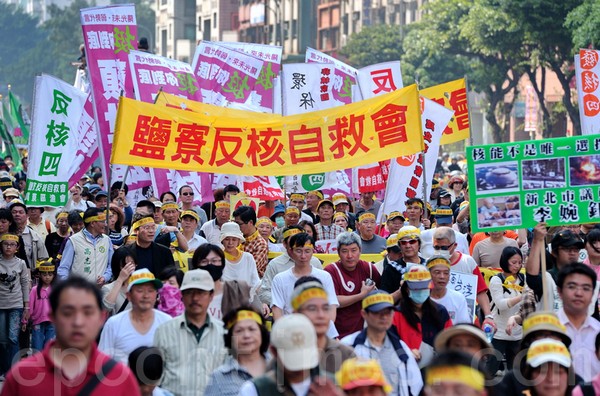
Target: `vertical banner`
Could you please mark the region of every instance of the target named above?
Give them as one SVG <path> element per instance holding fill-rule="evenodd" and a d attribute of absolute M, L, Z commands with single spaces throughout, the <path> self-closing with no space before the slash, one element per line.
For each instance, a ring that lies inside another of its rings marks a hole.
<path fill-rule="evenodd" d="M 330 77 L 332 81 L 332 98 L 334 102 L 338 102 L 334 106 L 345 104 L 353 103 L 352 93 L 353 89 L 357 82 L 357 69 L 350 66 L 328 55 L 309 47 L 306 50 L 305 63 L 325 63 L 334 65 L 334 69 Z"/>
<path fill-rule="evenodd" d="M 537 130 L 538 120 L 538 111 L 539 107 L 536 93 L 532 85 L 528 84 L 525 88 L 525 116 L 524 131 L 532 133 L 534 137 Z"/>
<path fill-rule="evenodd" d="M 311 64 L 298 63 L 294 64 L 285 64 L 282 71 L 281 78 L 283 113 L 285 116 L 305 113 L 313 111 L 329 109 L 342 104 L 333 100 L 332 95 L 332 74 L 334 70 L 332 66 L 328 64 L 311 63 Z"/>
<path fill-rule="evenodd" d="M 137 47 L 137 29 L 134 5 L 123 5 L 82 9 L 80 14 L 85 46 L 85 51 L 93 97 L 94 115 L 99 135 L 99 148 L 105 183 L 109 182 L 110 158 L 113 142 L 114 126 L 120 94 L 133 99 L 133 80 L 127 69 L 128 56 L 129 52 Z"/>
<path fill-rule="evenodd" d="M 600 51 L 588 49 L 581 49 L 578 55 L 575 56 L 575 61 L 576 79 L 580 118 L 582 134 L 587 135 L 600 133 L 600 76 Z"/>
<path fill-rule="evenodd" d="M 430 182 L 433 178 L 442 134 L 452 117 L 452 111 L 428 99 L 421 97 L 422 110 L 421 119 L 425 148 L 424 152 L 396 158 L 391 160 L 390 172 L 387 184 L 386 196 L 382 207 L 383 215 L 387 215 L 393 211 L 405 212 L 405 202 L 408 198 L 421 197 L 426 203 L 431 191 Z M 423 179 L 428 181 L 426 196 L 422 198 L 423 190 Z"/>
<path fill-rule="evenodd" d="M 223 42 L 219 44 L 251 55 L 265 62 L 264 63 L 254 89 L 251 93 L 248 105 L 251 110 L 263 112 L 275 113 L 275 95 L 277 91 L 275 89 L 275 80 L 279 75 L 281 70 L 282 52 L 282 47 L 251 43 L 229 42 Z"/>
<path fill-rule="evenodd" d="M 466 85 L 464 78 L 420 90 L 420 94 L 424 97 L 430 99 L 447 108 L 454 111 L 454 116 L 444 131 L 441 142 L 442 145 L 457 142 L 463 140 L 468 139 L 470 135 L 470 126 Z"/>
<path fill-rule="evenodd" d="M 394 91 L 403 88 L 403 86 L 400 61 L 391 61 L 368 66 L 360 69 L 359 68 L 357 75 L 358 85 L 363 99 L 367 99 L 376 96 Z"/>
<path fill-rule="evenodd" d="M 69 168 L 69 175 L 71 175 L 69 181 L 69 188 L 78 182 L 84 174 L 88 171 L 95 160 L 99 157 L 98 142 L 98 134 L 93 114 L 93 106 L 91 97 L 91 93 L 89 93 L 85 102 L 78 126 L 74 133 L 76 152 L 75 157 Z"/>
<path fill-rule="evenodd" d="M 228 107 L 233 103 L 242 104 L 247 103 L 260 75 L 264 62 L 253 56 L 212 42 L 202 41 L 195 52 L 192 68 L 202 91 L 202 102 L 219 106 Z"/>
<path fill-rule="evenodd" d="M 48 75 L 36 76 L 35 89 L 33 123 L 29 156 L 29 167 L 25 198 L 27 205 L 60 207 L 66 204 L 68 197 L 68 183 L 70 176 L 69 172 L 70 164 L 74 161 L 77 149 L 76 142 L 76 133 L 87 95 L 69 84 Z"/>
<path fill-rule="evenodd" d="M 519 228 L 532 228 L 539 222 L 544 221 L 550 226 L 600 222 L 600 137 L 596 135 L 582 136 L 467 147 L 471 224 L 473 232 L 483 232 Z"/>

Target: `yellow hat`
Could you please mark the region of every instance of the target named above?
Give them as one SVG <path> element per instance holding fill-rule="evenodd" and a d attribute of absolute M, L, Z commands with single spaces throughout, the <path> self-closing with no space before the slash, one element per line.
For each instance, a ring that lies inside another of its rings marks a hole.
<path fill-rule="evenodd" d="M 385 377 L 382 369 L 378 361 L 374 359 L 367 359 L 352 358 L 344 361 L 340 369 L 336 374 L 336 381 L 343 390 L 347 391 L 361 387 L 374 386 L 381 386 L 387 395 L 392 389 Z"/>
<path fill-rule="evenodd" d="M 198 223 L 200 220 L 200 218 L 197 213 L 193 210 L 185 210 L 180 214 L 180 218 L 182 218 L 185 216 L 189 216 L 193 217 Z"/>
<path fill-rule="evenodd" d="M 560 341 L 549 338 L 537 340 L 530 345 L 527 354 L 527 364 L 535 368 L 545 363 L 552 362 L 558 363 L 564 367 L 569 368 L 572 362 L 570 353 L 566 346 Z"/>
<path fill-rule="evenodd" d="M 402 240 L 404 238 L 416 239 L 420 239 L 421 232 L 418 228 L 410 225 L 406 226 L 403 226 L 399 231 L 397 235 L 398 236 L 398 240 Z"/>
<path fill-rule="evenodd" d="M 343 212 L 335 212 L 333 216 L 333 220 L 335 221 L 336 219 L 341 217 L 347 220 L 348 220 L 348 216 Z"/>
<path fill-rule="evenodd" d="M 386 241 L 386 248 L 388 249 L 394 247 L 398 247 L 398 234 L 393 234 L 389 235 Z"/>
<path fill-rule="evenodd" d="M 425 289 L 429 287 L 431 283 L 431 275 L 428 269 L 423 265 L 419 264 L 415 264 L 410 266 L 407 272 L 404 273 L 403 279 L 408 282 L 408 287 L 412 290 L 416 290 Z"/>
<path fill-rule="evenodd" d="M 427 370 L 425 384 L 430 386 L 446 382 L 462 384 L 474 390 L 479 391 L 484 390 L 485 380 L 483 373 L 469 366 L 463 365 L 448 365 L 434 367 Z"/>

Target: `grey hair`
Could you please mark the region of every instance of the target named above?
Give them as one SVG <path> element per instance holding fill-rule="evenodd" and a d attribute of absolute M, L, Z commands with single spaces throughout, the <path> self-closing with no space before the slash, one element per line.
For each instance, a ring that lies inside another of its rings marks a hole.
<path fill-rule="evenodd" d="M 361 249 L 362 251 L 362 244 L 359 235 L 353 232 L 344 232 L 340 234 L 336 237 L 337 242 L 337 246 L 338 252 L 342 246 L 348 246 L 353 244 L 357 244 L 360 250 Z"/>
<path fill-rule="evenodd" d="M 453 229 L 449 227 L 440 227 L 435 229 L 433 237 L 434 240 L 439 240 L 446 239 L 451 243 L 455 243 L 456 241 L 456 237 Z"/>

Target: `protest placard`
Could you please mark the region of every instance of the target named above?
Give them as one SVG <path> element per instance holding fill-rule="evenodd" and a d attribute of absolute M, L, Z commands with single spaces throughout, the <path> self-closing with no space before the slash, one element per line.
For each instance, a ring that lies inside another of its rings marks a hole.
<path fill-rule="evenodd" d="M 450 271 L 450 279 L 446 289 L 454 290 L 464 295 L 467 301 L 467 305 L 469 309 L 469 317 L 475 319 L 475 310 L 477 294 L 477 277 L 476 275 L 464 273 L 456 271 Z"/>

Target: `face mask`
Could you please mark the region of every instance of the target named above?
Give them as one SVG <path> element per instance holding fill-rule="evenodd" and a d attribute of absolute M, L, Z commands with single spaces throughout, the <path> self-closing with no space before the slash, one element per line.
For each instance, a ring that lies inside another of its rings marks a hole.
<path fill-rule="evenodd" d="M 275 220 L 277 227 L 280 228 L 284 227 L 285 223 L 285 222 L 283 217 L 277 217 Z"/>
<path fill-rule="evenodd" d="M 211 276 L 214 282 L 221 279 L 224 268 L 224 266 L 219 266 L 211 264 L 207 264 L 209 265 L 202 266 L 198 268 L 208 271 Z"/>
<path fill-rule="evenodd" d="M 430 291 L 429 289 L 425 289 L 423 290 L 410 290 L 409 292 L 409 296 L 412 301 L 417 304 L 423 304 L 427 299 L 430 295 Z"/>
<path fill-rule="evenodd" d="M 434 255 L 438 255 L 448 259 L 450 258 L 450 253 L 448 250 L 434 249 Z"/>

